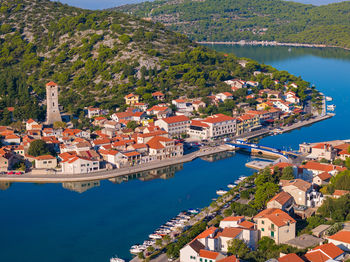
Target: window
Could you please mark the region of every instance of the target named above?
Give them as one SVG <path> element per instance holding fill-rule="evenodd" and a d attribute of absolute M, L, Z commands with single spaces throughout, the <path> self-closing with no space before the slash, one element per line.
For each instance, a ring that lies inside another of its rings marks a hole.
<path fill-rule="evenodd" d="M 261 231 L 264 231 L 264 228 L 262 228 Z"/>
<path fill-rule="evenodd" d="M 200 262 L 202 262 L 202 258 L 200 258 Z"/>
<path fill-rule="evenodd" d="M 274 231 L 271 231 L 271 237 L 274 237 Z"/>
<path fill-rule="evenodd" d="M 274 224 L 271 224 L 271 229 L 274 229 Z"/>
<path fill-rule="evenodd" d="M 262 220 L 261 223 L 264 224 L 264 220 Z"/>

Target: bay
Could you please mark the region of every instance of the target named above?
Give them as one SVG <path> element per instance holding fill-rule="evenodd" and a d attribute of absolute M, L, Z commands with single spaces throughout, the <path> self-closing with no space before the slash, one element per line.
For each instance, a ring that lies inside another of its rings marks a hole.
<path fill-rule="evenodd" d="M 238 153 L 234 156 L 220 155 L 217 159 L 197 160 L 172 169 L 150 174 L 118 184 L 110 181 L 101 181 L 94 185 L 64 184 L 65 188 L 60 184 L 33 184 L 27 183 L 1 184 L 0 198 L 2 234 L 0 236 L 0 261 L 58 261 L 107 261 L 114 254 L 126 259 L 130 258 L 129 249 L 131 245 L 142 242 L 156 228 L 181 211 L 186 209 L 207 206 L 216 195 L 215 190 L 222 188 L 242 175 L 249 175 L 254 172 L 243 165 L 251 158 L 246 155 Z M 262 47 L 214 46 L 218 51 L 233 52 L 238 56 L 249 57 L 300 76 L 316 85 L 319 90 L 332 97 L 336 106 L 336 117 L 283 135 L 263 138 L 260 143 L 276 147 L 297 148 L 299 143 L 336 139 L 349 139 L 349 92 L 350 84 L 348 74 L 350 66 L 349 52 L 336 49 L 324 49 L 292 48 L 290 52 L 284 47 Z M 73 188 L 78 191 L 67 190 Z"/>

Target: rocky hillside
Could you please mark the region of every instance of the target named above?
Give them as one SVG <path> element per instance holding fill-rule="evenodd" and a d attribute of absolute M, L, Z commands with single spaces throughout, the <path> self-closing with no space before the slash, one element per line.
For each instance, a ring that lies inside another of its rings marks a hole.
<path fill-rule="evenodd" d="M 324 44 L 350 48 L 350 1 L 322 6 L 316 6 L 280 0 L 166 0 L 156 1 L 118 7 L 115 9 L 142 17 L 146 17 L 156 22 L 161 22 L 171 29 L 185 34 L 193 40 L 200 41 L 235 41 L 246 40 L 250 41 L 257 40 L 302 43 Z"/>
<path fill-rule="evenodd" d="M 237 62 L 236 57 L 215 52 L 193 43 L 185 36 L 168 30 L 161 23 L 155 23 L 114 11 L 92 11 L 75 8 L 46 0 L 2 0 L 0 10 L 0 97 L 0 120 L 4 118 L 9 119 L 7 108 L 14 107 L 15 120 L 45 117 L 43 104 L 45 96 L 45 83 L 50 80 L 57 81 L 60 87 L 59 101 L 66 111 L 78 114 L 84 106 L 97 106 L 110 109 L 124 106 L 124 96 L 132 91 L 142 96 L 143 100 L 151 104 L 156 102 L 151 97 L 152 92 L 159 90 L 166 94 L 168 100 L 183 95 L 190 97 L 204 97 L 215 91 L 227 90 L 227 86 L 222 83 L 226 79 L 234 77 L 250 78 L 254 70 L 272 72 L 276 70 L 268 66 L 252 63 L 246 68 L 242 68 Z"/>

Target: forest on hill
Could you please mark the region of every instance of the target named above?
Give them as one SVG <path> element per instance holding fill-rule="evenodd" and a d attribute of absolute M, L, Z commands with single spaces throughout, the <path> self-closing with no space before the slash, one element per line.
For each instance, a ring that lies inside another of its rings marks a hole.
<path fill-rule="evenodd" d="M 223 54 L 194 43 L 184 35 L 170 31 L 160 23 L 155 23 L 116 11 L 90 11 L 46 0 L 3 0 L 0 5 L 0 124 L 10 124 L 13 117 L 16 121 L 31 118 L 42 120 L 45 116 L 45 83 L 52 80 L 58 83 L 60 92 L 59 103 L 64 107 L 64 111 L 78 115 L 85 106 L 97 106 L 107 109 L 125 108 L 124 96 L 132 92 L 139 94 L 143 101 L 151 105 L 157 102 L 152 99 L 151 93 L 158 90 L 166 94 L 168 101 L 183 95 L 190 97 L 205 97 L 213 92 L 227 91 L 229 87 L 222 82 L 233 77 L 251 79 L 255 70 L 266 72 L 277 72 L 277 70 L 267 65 L 261 65 L 252 61 L 245 69 L 238 64 L 238 58 L 231 54 Z M 288 80 L 300 82 L 302 87 L 308 86 L 299 78 L 284 72 L 279 75 Z M 241 94 L 243 100 L 246 94 Z"/>
<path fill-rule="evenodd" d="M 238 41 L 242 40 L 253 41 L 274 41 L 292 43 L 301 43 L 322 44 L 350 48 L 350 1 L 319 6 L 280 0 L 206 0 L 202 1 L 188 0 L 161 0 L 156 1 L 118 7 L 114 9 L 142 17 L 146 17 L 156 22 L 160 22 L 166 25 L 169 29 L 186 34 L 191 39 L 197 41 Z"/>

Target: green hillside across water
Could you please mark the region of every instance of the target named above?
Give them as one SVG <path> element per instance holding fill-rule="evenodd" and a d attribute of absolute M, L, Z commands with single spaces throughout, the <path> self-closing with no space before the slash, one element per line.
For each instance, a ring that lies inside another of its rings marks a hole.
<path fill-rule="evenodd" d="M 157 22 L 161 22 L 171 29 L 186 34 L 191 39 L 197 41 L 230 41 L 251 40 L 320 44 L 350 48 L 350 1 L 320 6 L 315 6 L 280 0 L 205 0 L 201 1 L 195 0 L 169 0 L 167 1 L 156 1 L 118 7 L 117 10 L 134 14 L 140 17 L 148 17 Z"/>

